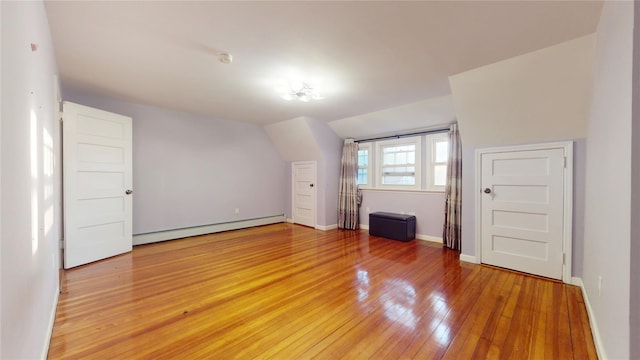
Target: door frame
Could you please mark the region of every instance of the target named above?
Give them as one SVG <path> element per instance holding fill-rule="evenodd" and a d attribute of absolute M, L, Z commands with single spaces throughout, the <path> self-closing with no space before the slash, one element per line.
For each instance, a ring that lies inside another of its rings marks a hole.
<path fill-rule="evenodd" d="M 295 224 L 295 216 L 294 212 L 295 208 L 295 174 L 294 167 L 297 165 L 313 164 L 315 170 L 314 175 L 313 183 L 315 187 L 314 196 L 313 195 L 314 201 L 314 228 L 317 228 L 318 224 L 317 220 L 318 212 L 318 198 L 317 167 L 317 161 L 292 161 L 291 164 L 291 222 Z"/>
<path fill-rule="evenodd" d="M 476 263 L 482 263 L 482 222 L 481 218 L 482 214 L 482 156 L 485 154 L 524 151 L 558 149 L 564 150 L 565 164 L 563 178 L 563 192 L 564 196 L 563 203 L 563 252 L 564 256 L 562 276 L 562 281 L 569 284 L 572 283 L 572 259 L 573 197 L 573 141 L 564 141 L 562 142 L 556 142 L 535 144 L 492 147 L 476 149 L 475 154 L 475 214 L 474 218 L 475 224 L 475 235 Z"/>

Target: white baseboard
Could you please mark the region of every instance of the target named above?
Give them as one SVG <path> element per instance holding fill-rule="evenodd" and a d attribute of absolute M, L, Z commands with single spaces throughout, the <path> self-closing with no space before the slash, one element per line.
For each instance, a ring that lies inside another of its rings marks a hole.
<path fill-rule="evenodd" d="M 281 223 L 285 221 L 284 214 L 275 216 L 237 221 L 233 222 L 214 224 L 195 227 L 171 230 L 150 233 L 133 235 L 133 245 L 138 245 L 163 241 L 201 235 L 245 228 L 270 224 Z"/>
<path fill-rule="evenodd" d="M 316 229 L 324 231 L 335 229 L 339 228 L 338 227 L 337 223 L 332 225 L 325 226 L 321 225 L 316 225 L 315 228 Z"/>
<path fill-rule="evenodd" d="M 583 297 L 589 320 L 591 330 L 597 354 L 599 359 L 609 359 L 606 355 L 602 341 L 594 314 L 583 282 L 582 278 L 576 277 L 572 277 L 571 282 L 572 284 L 581 288 L 582 293 Z"/>
<path fill-rule="evenodd" d="M 473 256 L 460 253 L 459 260 L 461 261 L 478 264 L 479 262 L 476 256 Z"/>
<path fill-rule="evenodd" d="M 416 239 L 426 241 L 434 242 L 442 244 L 443 242 L 442 238 L 441 237 L 437 237 L 426 235 L 420 234 L 416 234 Z"/>
<path fill-rule="evenodd" d="M 436 237 L 428 235 L 420 234 L 416 234 L 416 239 L 434 242 L 442 244 L 442 242 L 443 242 L 441 237 Z M 360 224 L 360 229 L 367 230 L 369 229 L 369 225 L 364 224 Z"/>
<path fill-rule="evenodd" d="M 294 220 L 291 218 L 286 218 L 286 222 L 289 223 L 294 223 Z"/>
<path fill-rule="evenodd" d="M 55 292 L 54 299 L 51 311 L 49 317 L 47 332 L 47 335 L 41 351 L 40 359 L 47 359 L 48 352 L 55 322 L 56 316 L 57 307 L 59 299 L 60 289 L 57 285 Z"/>

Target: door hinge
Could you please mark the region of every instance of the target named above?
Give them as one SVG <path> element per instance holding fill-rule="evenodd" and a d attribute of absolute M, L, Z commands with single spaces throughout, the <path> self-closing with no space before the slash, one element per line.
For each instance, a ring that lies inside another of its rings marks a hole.
<path fill-rule="evenodd" d="M 567 166 L 567 157 L 565 157 L 567 156 L 563 157 L 563 168 L 566 168 Z"/>
<path fill-rule="evenodd" d="M 566 263 L 566 255 L 564 252 L 562 255 L 562 264 L 565 265 Z"/>

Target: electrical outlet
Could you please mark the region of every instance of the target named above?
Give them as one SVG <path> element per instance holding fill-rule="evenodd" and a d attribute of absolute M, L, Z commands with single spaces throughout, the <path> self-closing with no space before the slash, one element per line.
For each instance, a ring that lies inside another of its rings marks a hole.
<path fill-rule="evenodd" d="M 235 214 L 239 214 L 240 210 L 239 208 L 235 208 Z"/>
<path fill-rule="evenodd" d="M 598 279 L 598 295 L 601 296 L 602 287 L 602 283 L 603 281 L 602 276 L 599 276 Z"/>

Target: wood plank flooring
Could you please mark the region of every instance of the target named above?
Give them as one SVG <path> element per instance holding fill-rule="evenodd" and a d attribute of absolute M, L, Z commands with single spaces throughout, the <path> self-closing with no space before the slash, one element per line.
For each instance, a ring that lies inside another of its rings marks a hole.
<path fill-rule="evenodd" d="M 320 231 L 292 224 L 277 224 L 266 226 L 135 247 L 131 253 L 65 271 L 48 359 L 480 359 L 595 359 L 596 355 L 580 288 L 548 280 L 490 267 L 460 262 L 458 253 L 425 241 L 400 242 L 371 236 L 365 231 Z"/>

